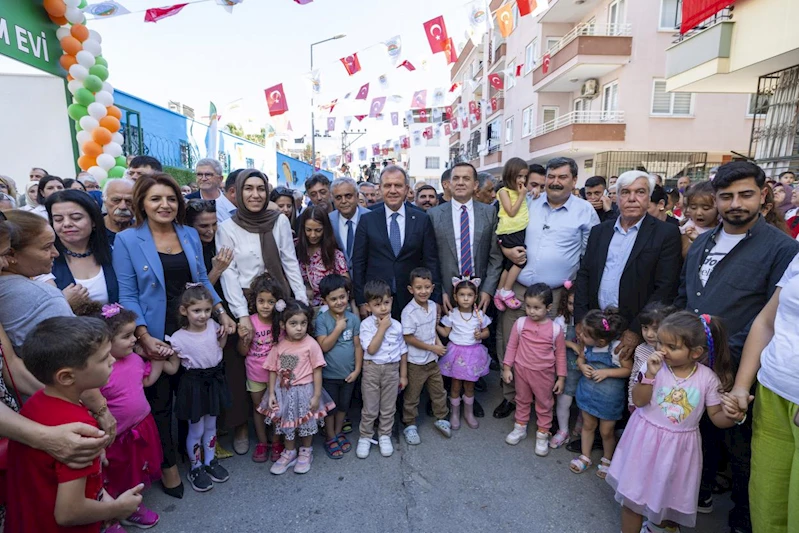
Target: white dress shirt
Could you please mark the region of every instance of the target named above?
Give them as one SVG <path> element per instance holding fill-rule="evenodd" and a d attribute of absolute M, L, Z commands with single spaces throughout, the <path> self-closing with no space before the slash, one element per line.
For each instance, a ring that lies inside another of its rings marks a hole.
<path fill-rule="evenodd" d="M 472 270 L 471 274 L 474 275 L 475 266 L 474 255 L 475 222 L 474 213 L 474 204 L 471 198 L 467 203 L 463 204 L 452 198 L 450 202 L 452 206 L 452 213 L 453 227 L 455 238 L 455 243 L 458 261 L 460 262 L 461 254 L 461 241 L 460 237 L 461 231 L 461 215 L 462 211 L 461 207 L 465 205 L 467 209 L 469 220 L 470 245 L 472 252 Z M 459 272 L 462 267 L 459 263 L 458 267 Z"/>
<path fill-rule="evenodd" d="M 258 234 L 247 232 L 230 219 L 219 225 L 216 237 L 217 252 L 224 246 L 233 249 L 233 260 L 226 270 L 222 273 L 221 282 L 225 297 L 235 318 L 249 316 L 247 301 L 242 291 L 249 288 L 254 278 L 264 272 L 265 268 L 261 250 L 260 238 Z M 300 271 L 289 221 L 285 216 L 279 216 L 272 231 L 280 256 L 286 278 L 296 299 L 308 304 L 307 295 Z"/>
<path fill-rule="evenodd" d="M 403 310 L 401 314 L 401 321 L 404 335 L 412 335 L 421 342 L 431 345 L 435 345 L 437 337 L 436 331 L 437 315 L 437 310 L 436 303 L 431 300 L 427 301 L 427 310 L 417 303 L 415 299 L 412 299 Z M 407 345 L 408 355 L 408 363 L 418 365 L 424 365 L 437 360 L 437 356 L 430 351 L 417 348 L 409 344 Z"/>
<path fill-rule="evenodd" d="M 368 348 L 378 331 L 378 319 L 373 315 L 364 319 L 361 323 L 359 339 L 363 349 L 363 358 L 376 364 L 387 364 L 400 362 L 401 356 L 408 353 L 408 348 L 404 340 L 402 324 L 393 318 L 391 324 L 384 334 L 383 342 L 375 354 L 369 354 Z"/>
<path fill-rule="evenodd" d="M 207 199 L 203 197 L 202 191 L 200 191 L 200 199 L 205 200 L 211 200 L 215 202 L 218 225 L 232 217 L 232 212 L 236 211 L 236 206 L 230 202 L 220 189 L 218 198 L 212 199 Z"/>
<path fill-rule="evenodd" d="M 626 231 L 622 228 L 619 216 L 614 226 L 614 232 L 608 248 L 608 252 L 599 287 L 598 298 L 600 309 L 604 310 L 610 307 L 618 307 L 620 295 L 620 281 L 638 236 L 644 217 Z"/>
<path fill-rule="evenodd" d="M 404 245 L 405 235 L 405 207 L 404 202 L 397 211 L 393 211 L 386 206 L 385 205 L 386 223 L 389 238 L 391 234 L 391 226 L 392 216 L 395 212 L 400 214 L 397 218 L 397 222 L 399 227 L 401 247 Z M 346 231 L 342 236 L 346 243 Z"/>
<path fill-rule="evenodd" d="M 357 209 L 351 219 L 345 218 L 339 210 L 338 222 L 338 226 L 339 234 L 344 245 L 346 248 L 347 238 L 347 222 L 351 220 L 353 223 L 352 227 L 353 235 L 353 239 L 357 228 L 360 216 L 359 208 Z M 403 228 L 400 229 L 401 235 L 403 231 Z M 346 255 L 346 249 L 342 251 L 344 251 Z M 387 209 L 388 213 L 390 211 Z"/>

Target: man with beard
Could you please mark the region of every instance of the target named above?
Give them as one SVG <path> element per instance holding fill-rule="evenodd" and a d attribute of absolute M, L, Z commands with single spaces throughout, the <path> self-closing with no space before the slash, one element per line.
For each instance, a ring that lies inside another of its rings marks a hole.
<path fill-rule="evenodd" d="M 764 171 L 755 164 L 744 161 L 736 161 L 720 166 L 712 182 L 716 203 L 723 224 L 699 236 L 689 250 L 682 271 L 676 306 L 697 313 L 721 317 L 729 335 L 729 349 L 736 371 L 740 360 L 743 346 L 753 321 L 775 292 L 776 285 L 799 250 L 799 244 L 783 232 L 768 224 L 759 212 L 766 196 Z M 703 444 L 704 462 L 698 509 L 699 513 L 712 511 L 712 491 L 722 447 L 726 447 L 729 452 L 732 474 L 732 497 L 735 507 L 730 511 L 729 524 L 734 533 L 751 533 L 748 491 L 752 434 L 751 417 L 727 430 L 717 430 L 705 417 L 700 424 Z"/>
<path fill-rule="evenodd" d="M 528 200 L 529 221 L 525 238 L 525 246 L 508 249 L 501 248 L 502 253 L 513 263 L 524 266 L 513 288 L 516 297 L 523 301 L 526 288 L 535 283 L 546 283 L 553 291 L 554 301 L 552 315 L 556 317 L 564 283 L 574 280 L 582 257 L 585 252 L 591 228 L 600 222 L 593 206 L 589 202 L 571 194 L 577 182 L 578 167 L 573 159 L 561 157 L 549 161 L 546 168 L 545 192 L 533 200 Z M 526 313 L 523 305 L 518 311 L 509 309 L 503 312 L 497 334 L 497 354 L 501 364 L 504 358 L 505 350 L 511 331 L 517 319 Z M 513 381 L 506 383 L 502 382 L 504 400 L 493 412 L 494 418 L 505 418 L 515 410 L 515 387 Z"/>
<path fill-rule="evenodd" d="M 132 202 L 132 194 L 134 183 L 132 180 L 125 178 L 108 180 L 105 185 L 103 193 L 103 203 L 104 209 L 107 213 L 104 218 L 109 244 L 113 246 L 117 233 L 131 226 L 133 222 L 133 214 L 131 210 Z"/>
<path fill-rule="evenodd" d="M 426 212 L 429 209 L 438 205 L 436 190 L 432 185 L 422 185 L 416 192 L 416 198 L 414 205 Z"/>

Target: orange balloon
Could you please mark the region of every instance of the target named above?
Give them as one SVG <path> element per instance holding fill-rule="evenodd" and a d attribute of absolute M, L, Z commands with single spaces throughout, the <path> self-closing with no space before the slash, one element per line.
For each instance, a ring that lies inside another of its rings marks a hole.
<path fill-rule="evenodd" d="M 68 71 L 71 66 L 77 64 L 77 60 L 75 56 L 67 54 L 63 54 L 59 59 L 59 61 L 64 70 Z"/>
<path fill-rule="evenodd" d="M 85 155 L 78 158 L 78 166 L 84 171 L 86 171 L 93 166 L 96 166 L 96 158 L 88 156 L 89 155 Z"/>
<path fill-rule="evenodd" d="M 47 13 L 52 17 L 64 17 L 67 7 L 63 0 L 44 0 L 43 6 Z"/>
<path fill-rule="evenodd" d="M 117 120 L 121 120 L 122 115 L 121 111 L 118 107 L 114 106 L 109 106 L 111 107 L 107 107 L 107 116 L 110 116 L 116 118 Z"/>
<path fill-rule="evenodd" d="M 63 26 L 69 24 L 68 20 L 63 16 L 56 16 L 48 15 L 51 21 L 57 25 L 59 26 Z"/>
<path fill-rule="evenodd" d="M 110 116 L 106 116 L 99 121 L 99 125 L 104 128 L 108 129 L 112 133 L 118 132 L 121 126 L 120 121 L 116 117 Z"/>
<path fill-rule="evenodd" d="M 82 44 L 79 40 L 74 37 L 70 36 L 65 36 L 60 42 L 61 46 L 65 53 L 69 54 L 74 56 L 83 49 Z"/>
<path fill-rule="evenodd" d="M 71 75 L 68 74 L 67 79 L 67 81 L 73 81 L 75 78 Z"/>
<path fill-rule="evenodd" d="M 95 158 L 103 153 L 103 149 L 101 145 L 93 141 L 88 141 L 82 145 L 82 149 L 85 155 L 91 158 Z"/>
<path fill-rule="evenodd" d="M 103 127 L 96 127 L 92 132 L 92 138 L 98 145 L 104 146 L 112 142 L 112 134 L 107 128 Z"/>
<path fill-rule="evenodd" d="M 88 40 L 90 35 L 89 31 L 85 25 L 81 24 L 77 24 L 72 26 L 70 32 L 72 36 L 81 42 Z"/>

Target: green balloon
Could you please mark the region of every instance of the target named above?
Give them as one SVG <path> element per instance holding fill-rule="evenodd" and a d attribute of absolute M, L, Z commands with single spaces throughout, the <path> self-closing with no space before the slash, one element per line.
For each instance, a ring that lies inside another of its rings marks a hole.
<path fill-rule="evenodd" d="M 83 106 L 87 106 L 95 101 L 95 98 L 91 91 L 84 88 L 80 88 L 75 92 L 74 97 L 75 101 Z"/>
<path fill-rule="evenodd" d="M 122 166 L 115 166 L 108 171 L 108 174 L 109 178 L 119 178 L 123 177 L 126 169 Z"/>
<path fill-rule="evenodd" d="M 123 155 L 124 156 L 119 156 L 115 158 L 116 165 L 114 168 L 125 168 L 127 164 L 127 160 L 125 156 Z"/>
<path fill-rule="evenodd" d="M 93 93 L 96 93 L 102 90 L 103 84 L 103 80 L 96 75 L 88 75 L 84 81 L 84 88 Z"/>
<path fill-rule="evenodd" d="M 68 106 L 68 114 L 76 123 L 83 117 L 88 115 L 88 111 L 86 105 L 82 105 L 81 103 L 74 103 Z M 84 88 L 80 90 L 85 90 Z"/>
<path fill-rule="evenodd" d="M 80 4 L 78 6 L 79 9 L 84 9 L 88 4 L 87 0 L 81 0 Z"/>
<path fill-rule="evenodd" d="M 95 59 L 95 65 L 100 65 L 107 68 L 108 64 L 106 60 L 101 56 L 97 56 Z"/>
<path fill-rule="evenodd" d="M 78 121 L 75 121 L 75 128 L 76 132 L 84 131 L 83 130 L 83 129 L 80 125 Z"/>
<path fill-rule="evenodd" d="M 90 76 L 91 75 L 97 76 L 100 80 L 105 81 L 108 79 L 109 73 L 107 66 L 96 64 L 89 69 Z"/>

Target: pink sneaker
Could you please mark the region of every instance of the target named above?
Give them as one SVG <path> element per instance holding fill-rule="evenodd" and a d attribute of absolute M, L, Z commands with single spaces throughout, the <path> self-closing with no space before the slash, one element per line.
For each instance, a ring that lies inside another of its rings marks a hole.
<path fill-rule="evenodd" d="M 270 447 L 268 443 L 258 443 L 256 446 L 252 455 L 252 461 L 259 463 L 264 463 L 269 459 Z"/>
<path fill-rule="evenodd" d="M 136 511 L 126 519 L 120 521 L 123 525 L 136 527 L 142 529 L 148 529 L 154 527 L 159 521 L 159 516 L 158 514 L 142 505 L 140 505 Z"/>
<path fill-rule="evenodd" d="M 103 531 L 103 533 L 126 533 L 125 529 L 118 523 L 120 522 L 116 522 L 106 527 Z"/>
<path fill-rule="evenodd" d="M 567 431 L 559 430 L 550 440 L 549 444 L 550 448 L 555 449 L 560 447 L 569 442 L 569 436 Z"/>
<path fill-rule="evenodd" d="M 515 294 L 511 292 L 510 294 L 504 297 L 504 302 L 507 308 L 514 310 L 518 309 L 522 306 L 522 302 L 516 298 Z"/>
<path fill-rule="evenodd" d="M 499 291 L 498 289 L 493 298 L 493 302 L 497 310 L 501 312 L 506 310 L 506 306 L 502 296 L 501 297 L 500 290 Z"/>

